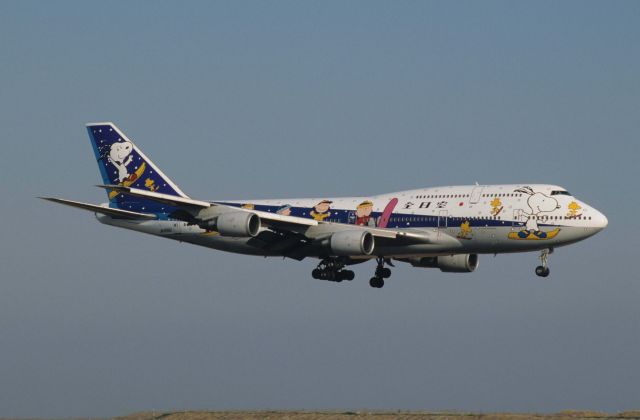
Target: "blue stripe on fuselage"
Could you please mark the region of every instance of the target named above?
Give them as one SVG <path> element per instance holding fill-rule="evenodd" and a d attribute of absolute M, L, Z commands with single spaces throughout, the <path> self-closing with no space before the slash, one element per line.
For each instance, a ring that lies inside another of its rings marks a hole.
<path fill-rule="evenodd" d="M 470 217 L 446 216 L 446 224 L 439 221 L 439 215 L 421 215 L 402 213 L 393 213 L 386 227 L 389 228 L 425 228 L 450 227 L 455 228 L 468 221 L 471 227 L 495 227 L 514 226 L 521 227 L 527 224 L 524 222 L 515 222 L 511 220 L 479 219 Z M 323 221 L 347 224 L 355 224 L 355 210 L 347 210 L 331 208 L 331 215 Z M 291 212 L 291 216 L 311 219 L 310 212 L 314 209 L 311 207 L 290 207 Z M 279 205 L 264 205 L 256 204 L 252 207 L 258 211 L 275 213 L 282 207 Z M 219 202 L 215 203 L 235 207 L 242 207 L 243 203 Z M 382 212 L 372 212 L 371 218 L 376 221 L 382 214 Z M 538 222 L 539 226 L 560 226 L 546 224 Z"/>

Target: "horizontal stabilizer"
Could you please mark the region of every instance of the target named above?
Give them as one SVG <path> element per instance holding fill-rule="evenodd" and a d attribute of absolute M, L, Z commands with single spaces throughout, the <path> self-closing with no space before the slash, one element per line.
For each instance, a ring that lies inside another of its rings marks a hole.
<path fill-rule="evenodd" d="M 97 187 L 102 188 L 116 192 L 139 197 L 176 206 L 177 205 L 184 205 L 205 208 L 212 206 L 212 204 L 206 201 L 196 200 L 184 197 L 155 192 L 134 188 L 117 185 L 97 185 Z"/>
<path fill-rule="evenodd" d="M 157 219 L 157 215 L 146 213 L 141 213 L 119 209 L 106 207 L 97 205 L 79 202 L 58 198 L 49 197 L 37 197 L 45 200 L 61 204 L 86 210 L 114 217 L 135 220 L 153 220 Z"/>

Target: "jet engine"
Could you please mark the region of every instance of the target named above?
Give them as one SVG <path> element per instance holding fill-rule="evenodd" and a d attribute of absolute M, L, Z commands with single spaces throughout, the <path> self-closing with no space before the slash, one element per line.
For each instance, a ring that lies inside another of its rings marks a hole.
<path fill-rule="evenodd" d="M 259 232 L 261 225 L 260 217 L 255 214 L 248 212 L 227 212 L 229 213 L 224 213 L 217 217 L 215 224 L 216 225 L 216 229 L 222 236 L 241 237 L 255 237 Z"/>
<path fill-rule="evenodd" d="M 329 241 L 330 249 L 334 255 L 342 256 L 365 255 L 371 255 L 375 246 L 374 236 L 369 232 L 365 231 L 341 231 L 332 234 Z"/>
<path fill-rule="evenodd" d="M 472 272 L 477 268 L 479 261 L 478 254 L 457 254 L 455 255 L 451 255 L 432 257 L 412 258 L 408 259 L 412 266 L 417 267 L 439 268 L 443 272 Z"/>

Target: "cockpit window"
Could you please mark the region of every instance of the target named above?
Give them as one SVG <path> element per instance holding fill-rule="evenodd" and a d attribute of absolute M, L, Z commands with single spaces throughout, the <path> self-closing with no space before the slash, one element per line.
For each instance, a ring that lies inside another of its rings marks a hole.
<path fill-rule="evenodd" d="M 554 195 L 564 195 L 571 196 L 571 194 L 567 191 L 559 190 L 555 190 L 557 191 L 552 191 L 551 193 L 552 197 Z"/>

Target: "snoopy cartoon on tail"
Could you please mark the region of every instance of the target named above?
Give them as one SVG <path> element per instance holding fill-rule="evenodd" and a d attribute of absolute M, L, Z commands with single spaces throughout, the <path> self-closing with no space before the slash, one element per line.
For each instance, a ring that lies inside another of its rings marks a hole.
<path fill-rule="evenodd" d="M 124 141 L 124 142 L 112 143 L 108 157 L 109 162 L 113 164 L 118 171 L 118 181 L 123 182 L 129 175 L 127 167 L 131 162 L 133 158 L 131 155 L 132 149 L 132 143 Z"/>
<path fill-rule="evenodd" d="M 524 212 L 527 216 L 526 229 L 517 232 L 517 235 L 508 235 L 513 239 L 549 239 L 553 237 L 558 233 L 559 229 L 556 229 L 550 232 L 545 232 L 540 230 L 537 222 L 539 213 L 550 212 L 560 208 L 557 200 L 540 192 L 534 192 L 531 187 L 527 186 L 514 190 L 514 192 L 528 194 L 527 203 L 530 209 L 529 213 Z"/>

